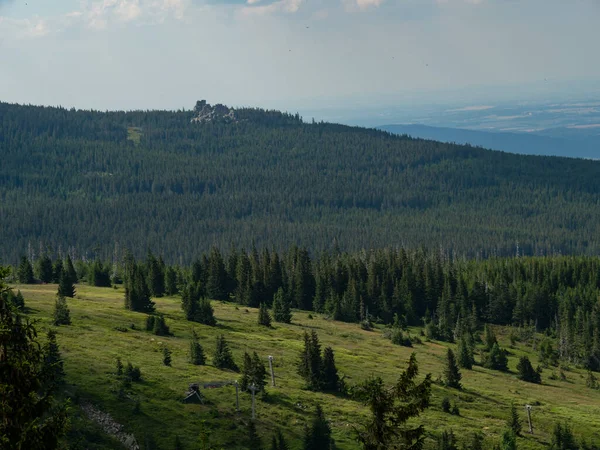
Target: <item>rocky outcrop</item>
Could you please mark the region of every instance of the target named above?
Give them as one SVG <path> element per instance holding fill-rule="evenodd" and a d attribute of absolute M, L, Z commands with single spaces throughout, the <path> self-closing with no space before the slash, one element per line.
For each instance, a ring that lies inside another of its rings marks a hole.
<path fill-rule="evenodd" d="M 201 100 L 196 102 L 195 109 L 194 107 L 195 117 L 190 121 L 195 122 L 209 122 L 218 120 L 233 121 L 237 120 L 234 109 L 221 104 L 217 104 L 212 106 L 205 101 L 207 100 Z"/>
<path fill-rule="evenodd" d="M 114 437 L 124 445 L 124 447 L 130 450 L 140 450 L 140 447 L 133 434 L 124 433 L 124 426 L 118 423 L 107 413 L 103 412 L 89 403 L 81 404 L 81 408 L 87 417 L 101 427 L 104 432 Z"/>

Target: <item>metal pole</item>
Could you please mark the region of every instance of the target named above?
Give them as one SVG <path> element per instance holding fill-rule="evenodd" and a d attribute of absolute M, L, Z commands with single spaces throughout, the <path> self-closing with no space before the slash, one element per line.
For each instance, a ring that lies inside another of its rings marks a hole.
<path fill-rule="evenodd" d="M 527 413 L 528 417 L 529 431 L 532 435 L 533 433 L 533 428 L 531 418 L 531 405 L 526 404 L 525 406 Z"/>
<path fill-rule="evenodd" d="M 239 404 L 239 386 L 237 380 L 236 380 L 234 384 L 235 384 L 236 394 L 236 411 L 238 412 L 240 411 Z"/>
<path fill-rule="evenodd" d="M 271 373 L 272 382 L 272 386 L 274 387 L 276 386 L 275 379 L 274 371 L 273 366 L 273 356 L 268 356 L 270 369 Z"/>

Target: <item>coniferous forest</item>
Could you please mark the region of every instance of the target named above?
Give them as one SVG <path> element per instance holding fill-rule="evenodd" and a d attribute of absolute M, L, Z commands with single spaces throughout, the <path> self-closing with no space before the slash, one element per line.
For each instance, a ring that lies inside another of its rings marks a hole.
<path fill-rule="evenodd" d="M 0 103 L 0 213 L 3 221 L 0 237 L 0 260 L 14 264 L 25 248 L 37 256 L 47 248 L 71 250 L 80 256 L 109 258 L 116 245 L 129 249 L 139 258 L 150 248 L 171 263 L 190 263 L 196 254 L 215 245 L 221 248 L 259 246 L 283 250 L 294 244 L 309 248 L 312 254 L 339 246 L 343 251 L 393 247 L 442 249 L 473 257 L 521 255 L 595 254 L 599 251 L 598 162 L 573 159 L 515 155 L 388 134 L 380 131 L 325 123 L 303 122 L 299 116 L 255 109 L 235 109 L 235 121 L 228 117 L 192 122 L 198 110 L 176 111 L 99 112 Z"/>

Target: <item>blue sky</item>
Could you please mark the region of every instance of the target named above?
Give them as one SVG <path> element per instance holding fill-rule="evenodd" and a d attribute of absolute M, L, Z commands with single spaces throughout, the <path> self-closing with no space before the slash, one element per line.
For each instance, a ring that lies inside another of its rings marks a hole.
<path fill-rule="evenodd" d="M 108 109 L 191 108 L 197 98 L 234 105 L 253 105 L 291 110 L 388 105 L 422 105 L 434 103 L 481 104 L 510 98 L 521 99 L 533 94 L 584 97 L 600 78 L 600 59 L 597 55 L 600 38 L 600 0 L 231 0 L 0 0 L 0 97 L 1 101 Z"/>

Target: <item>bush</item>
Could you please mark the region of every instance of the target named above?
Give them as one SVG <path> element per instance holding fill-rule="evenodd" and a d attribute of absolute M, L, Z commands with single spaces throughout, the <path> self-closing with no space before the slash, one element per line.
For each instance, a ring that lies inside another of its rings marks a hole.
<path fill-rule="evenodd" d="M 393 328 L 390 335 L 390 339 L 393 344 L 409 347 L 412 347 L 412 343 L 411 338 L 407 335 L 405 336 L 401 329 L 397 327 Z"/>
<path fill-rule="evenodd" d="M 141 372 L 138 366 L 133 366 L 129 361 L 128 364 L 125 370 L 124 374 L 126 379 L 132 382 L 137 382 L 141 381 Z"/>
<path fill-rule="evenodd" d="M 451 403 L 448 397 L 444 397 L 441 404 L 442 410 L 443 412 L 447 413 L 451 413 Z"/>
<path fill-rule="evenodd" d="M 164 317 L 161 315 L 148 315 L 146 322 L 146 330 L 149 331 L 158 336 L 166 336 L 171 335 L 169 328 L 166 323 Z"/>

